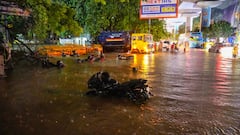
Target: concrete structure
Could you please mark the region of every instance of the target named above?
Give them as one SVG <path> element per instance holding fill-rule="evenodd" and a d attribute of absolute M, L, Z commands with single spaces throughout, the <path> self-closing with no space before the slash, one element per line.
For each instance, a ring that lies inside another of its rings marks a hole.
<path fill-rule="evenodd" d="M 81 45 L 85 46 L 87 44 L 86 41 L 87 43 L 87 38 L 85 37 L 76 37 L 68 39 L 63 39 L 59 38 L 59 42 L 61 45 L 70 44 Z"/>
<path fill-rule="evenodd" d="M 178 26 L 184 23 L 185 23 L 185 33 L 192 31 L 192 22 L 193 18 L 201 16 L 202 10 L 202 9 L 207 7 L 214 8 L 222 9 L 226 9 L 232 5 L 239 3 L 239 0 L 198 0 L 180 0 L 178 15 L 178 18 L 172 19 L 164 19 L 166 20 L 167 28 L 169 32 L 176 31 L 178 30 Z M 239 26 L 239 14 L 238 8 L 240 11 L 240 7 L 239 6 L 236 10 L 235 8 L 232 14 L 237 14 L 232 17 L 237 16 L 238 18 L 236 19 L 231 19 L 235 21 L 229 22 L 231 23 L 233 27 L 235 27 Z M 236 20 L 237 20 L 238 20 L 237 23 Z"/>

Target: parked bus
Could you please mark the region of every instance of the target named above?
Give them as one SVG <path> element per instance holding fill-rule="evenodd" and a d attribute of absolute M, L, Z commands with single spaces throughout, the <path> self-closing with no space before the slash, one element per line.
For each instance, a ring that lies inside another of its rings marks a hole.
<path fill-rule="evenodd" d="M 204 42 L 202 32 L 190 32 L 189 47 L 192 48 L 203 48 L 203 44 Z"/>
<path fill-rule="evenodd" d="M 133 33 L 131 36 L 131 52 L 134 53 L 149 53 L 154 52 L 154 47 L 153 36 L 152 34 L 142 33 Z"/>

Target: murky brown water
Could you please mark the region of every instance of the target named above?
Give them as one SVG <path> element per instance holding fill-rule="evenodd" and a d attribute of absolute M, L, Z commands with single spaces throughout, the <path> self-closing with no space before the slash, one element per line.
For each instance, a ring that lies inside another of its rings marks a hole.
<path fill-rule="evenodd" d="M 164 53 L 135 55 L 133 60 L 116 60 L 117 53 L 105 54 L 106 58 L 104 62 L 88 63 L 84 63 L 80 64 L 75 62 L 75 58 L 62 58 L 67 67 L 60 70 L 55 68 L 47 69 L 42 69 L 41 66 L 37 67 L 20 65 L 6 78 L 0 80 L 0 128 L 0 135 L 111 135 L 115 134 L 128 135 L 149 135 L 172 134 L 234 134 L 240 134 L 240 59 L 223 58 L 220 54 L 215 54 L 197 50 L 192 50 L 186 53 Z M 152 87 L 152 91 L 155 95 L 144 105 L 138 106 L 125 99 L 91 97 L 87 97 L 83 94 L 87 91 L 87 81 L 92 74 L 103 70 L 109 72 L 112 77 L 120 82 L 135 78 L 141 78 L 148 79 L 148 84 Z M 132 67 L 137 67 L 139 72 L 132 72 Z"/>

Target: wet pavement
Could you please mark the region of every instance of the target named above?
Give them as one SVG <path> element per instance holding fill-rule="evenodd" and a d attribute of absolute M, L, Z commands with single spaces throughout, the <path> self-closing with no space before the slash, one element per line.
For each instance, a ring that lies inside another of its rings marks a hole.
<path fill-rule="evenodd" d="M 8 77 L 0 80 L 0 134 L 3 135 L 108 135 L 132 135 L 191 134 L 208 134 L 233 135 L 240 134 L 240 59 L 225 58 L 221 54 L 209 53 L 202 50 L 198 50 L 192 49 L 187 52 L 171 53 L 142 54 L 134 55 L 134 58 L 130 60 L 116 60 L 117 53 L 111 53 L 105 54 L 106 58 L 103 62 L 83 63 L 76 63 L 76 58 L 71 57 L 65 58 L 61 58 L 67 66 L 62 69 L 53 68 L 49 69 L 44 69 L 39 66 L 32 66 L 26 63 L 18 65 Z M 91 75 L 99 71 L 108 71 L 113 78 L 121 82 L 137 78 L 143 78 L 148 80 L 148 83 L 152 88 L 153 97 L 143 105 L 136 105 L 126 99 L 114 98 L 88 97 L 84 94 L 87 90 L 87 81 Z M 133 72 L 132 67 L 138 68 L 137 72 Z"/>

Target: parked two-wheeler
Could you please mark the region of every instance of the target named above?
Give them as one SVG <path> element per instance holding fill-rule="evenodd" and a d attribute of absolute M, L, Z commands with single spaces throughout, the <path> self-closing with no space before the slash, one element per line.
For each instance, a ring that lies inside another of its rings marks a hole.
<path fill-rule="evenodd" d="M 107 72 L 103 73 L 103 74 L 108 74 L 108 75 L 103 75 L 103 76 L 107 76 L 106 78 L 102 78 L 102 73 L 101 72 L 99 72 L 91 77 L 88 81 L 88 87 L 90 90 L 86 93 L 87 95 L 104 96 L 104 97 L 108 96 L 121 97 L 125 97 L 137 104 L 141 104 L 147 101 L 153 95 L 150 91 L 150 87 L 146 84 L 147 82 L 147 80 L 143 79 L 135 79 L 121 83 L 119 83 L 113 79 L 112 80 Z"/>

